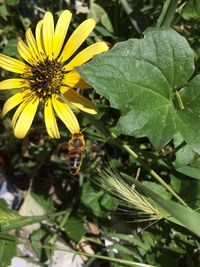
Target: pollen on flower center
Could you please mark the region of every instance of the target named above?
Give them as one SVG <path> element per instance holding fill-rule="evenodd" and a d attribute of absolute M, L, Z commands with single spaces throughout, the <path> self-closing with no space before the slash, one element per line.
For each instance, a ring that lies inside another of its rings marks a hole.
<path fill-rule="evenodd" d="M 25 78 L 29 83 L 29 87 L 31 91 L 32 91 L 43 101 L 47 100 L 53 94 L 60 94 L 60 87 L 62 83 L 62 81 L 64 77 L 64 71 L 62 70 L 63 64 L 55 60 L 49 60 L 47 57 L 45 60 L 41 61 L 36 65 L 35 66 L 31 66 L 24 74 Z"/>

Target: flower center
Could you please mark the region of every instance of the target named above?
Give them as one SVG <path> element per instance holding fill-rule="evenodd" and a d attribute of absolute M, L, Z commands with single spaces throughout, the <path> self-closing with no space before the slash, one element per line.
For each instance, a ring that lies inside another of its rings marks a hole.
<path fill-rule="evenodd" d="M 33 91 L 40 100 L 45 101 L 53 94 L 60 94 L 60 87 L 62 83 L 62 81 L 64 77 L 64 72 L 62 69 L 63 65 L 55 60 L 50 61 L 47 57 L 46 59 L 40 62 L 35 66 L 31 66 L 30 70 L 25 73 L 25 79 L 28 80 L 30 90 Z"/>

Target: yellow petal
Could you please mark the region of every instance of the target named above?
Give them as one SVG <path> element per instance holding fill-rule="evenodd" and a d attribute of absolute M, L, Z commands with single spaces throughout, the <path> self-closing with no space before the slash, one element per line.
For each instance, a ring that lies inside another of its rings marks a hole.
<path fill-rule="evenodd" d="M 65 10 L 60 16 L 57 23 L 55 30 L 55 34 L 53 40 L 53 57 L 55 60 L 59 54 L 63 45 L 70 22 L 72 15 L 70 11 L 69 10 Z"/>
<path fill-rule="evenodd" d="M 29 102 L 30 99 L 31 101 L 31 98 L 29 97 L 26 98 L 26 96 L 23 101 L 19 106 L 15 112 L 12 118 L 12 126 L 14 130 L 14 127 L 16 124 L 18 118 L 22 111 Z"/>
<path fill-rule="evenodd" d="M 81 45 L 86 39 L 95 27 L 95 21 L 92 19 L 88 19 L 86 20 L 78 26 L 78 28 L 74 31 L 69 39 L 66 44 L 63 50 L 59 59 L 59 61 L 63 62 L 70 58 L 73 54 Z"/>
<path fill-rule="evenodd" d="M 79 109 L 87 113 L 92 114 L 97 114 L 97 107 L 90 101 L 86 98 L 81 95 L 75 91 L 71 89 L 70 89 L 65 93 L 63 94 L 66 99 L 72 104 Z"/>
<path fill-rule="evenodd" d="M 23 74 L 25 69 L 26 69 L 26 65 L 22 62 L 16 59 L 14 59 L 8 56 L 1 54 L 0 55 L 0 67 L 1 67 L 9 71 L 15 72 L 16 73 Z"/>
<path fill-rule="evenodd" d="M 106 43 L 104 42 L 97 42 L 99 43 L 95 43 L 86 48 L 79 53 L 63 68 L 65 71 L 69 71 L 73 69 L 74 67 L 79 66 L 84 63 L 91 59 L 94 56 L 108 50 L 108 47 Z"/>
<path fill-rule="evenodd" d="M 51 138 L 60 138 L 60 135 L 57 124 L 53 109 L 52 104 L 52 100 L 50 98 L 46 101 L 44 109 L 44 115 L 46 127 L 48 133 Z"/>
<path fill-rule="evenodd" d="M 37 98 L 35 98 L 33 99 L 27 103 L 27 104 L 22 110 L 18 117 L 16 124 L 13 125 L 14 135 L 18 138 L 24 138 L 26 135 L 31 126 L 32 123 L 39 103 L 39 99 Z"/>
<path fill-rule="evenodd" d="M 53 46 L 54 28 L 54 22 L 52 14 L 50 12 L 46 12 L 44 16 L 43 33 L 43 38 L 44 46 L 46 53 L 50 60 L 52 59 Z"/>
<path fill-rule="evenodd" d="M 7 79 L 0 82 L 0 90 L 14 89 L 26 87 L 28 86 L 28 82 L 25 80 L 23 79 L 14 78 L 10 79 Z"/>
<path fill-rule="evenodd" d="M 30 28 L 29 27 L 26 31 L 26 38 L 29 49 L 32 56 L 36 61 L 39 61 L 40 57 L 37 47 L 36 41 Z"/>
<path fill-rule="evenodd" d="M 74 70 L 71 71 L 64 76 L 63 82 L 70 87 L 75 88 L 85 89 L 86 88 L 91 88 L 91 86 L 84 81 L 81 77 L 79 73 Z"/>
<path fill-rule="evenodd" d="M 3 107 L 2 114 L 3 117 L 12 109 L 18 105 L 23 101 L 24 101 L 26 95 L 30 93 L 32 91 L 27 90 L 26 91 L 17 93 L 15 94 L 6 101 Z"/>
<path fill-rule="evenodd" d="M 54 109 L 58 116 L 63 122 L 72 134 L 80 132 L 80 127 L 75 115 L 74 114 L 68 105 L 61 100 L 59 96 L 55 95 L 53 95 L 52 100 Z"/>
<path fill-rule="evenodd" d="M 32 56 L 30 51 L 27 45 L 21 40 L 18 43 L 18 51 L 22 58 L 26 61 L 32 65 L 35 65 L 36 63 L 33 57 Z"/>
<path fill-rule="evenodd" d="M 37 24 L 35 32 L 36 40 L 37 47 L 41 58 L 44 59 L 46 57 L 45 52 L 43 40 L 43 33 L 42 29 L 44 20 L 42 20 L 44 19 L 40 20 Z"/>

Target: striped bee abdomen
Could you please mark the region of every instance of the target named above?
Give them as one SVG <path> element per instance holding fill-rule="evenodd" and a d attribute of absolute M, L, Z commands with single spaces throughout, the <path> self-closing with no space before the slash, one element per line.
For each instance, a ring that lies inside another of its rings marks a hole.
<path fill-rule="evenodd" d="M 84 137 L 82 133 L 80 132 L 81 133 L 77 133 L 73 134 L 71 139 L 69 140 L 68 145 L 68 165 L 70 174 L 75 175 L 79 172 L 82 162 L 83 154 L 86 148 L 85 143 Z"/>
<path fill-rule="evenodd" d="M 80 169 L 81 163 L 82 163 L 83 153 L 80 149 L 80 151 L 78 150 L 73 150 L 68 153 L 69 166 L 69 170 L 72 175 L 76 175 Z"/>

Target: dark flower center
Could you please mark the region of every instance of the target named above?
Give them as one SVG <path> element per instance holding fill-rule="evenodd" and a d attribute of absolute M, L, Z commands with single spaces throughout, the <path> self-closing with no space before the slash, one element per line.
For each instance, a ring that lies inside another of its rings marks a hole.
<path fill-rule="evenodd" d="M 64 77 L 64 71 L 62 70 L 63 64 L 58 62 L 55 60 L 49 60 L 47 57 L 46 59 L 40 62 L 35 66 L 31 66 L 30 71 L 27 71 L 24 76 L 25 79 L 29 81 L 29 89 L 35 93 L 37 97 L 44 101 L 48 99 L 53 94 L 60 94 L 60 86 L 62 85 L 62 81 Z"/>

